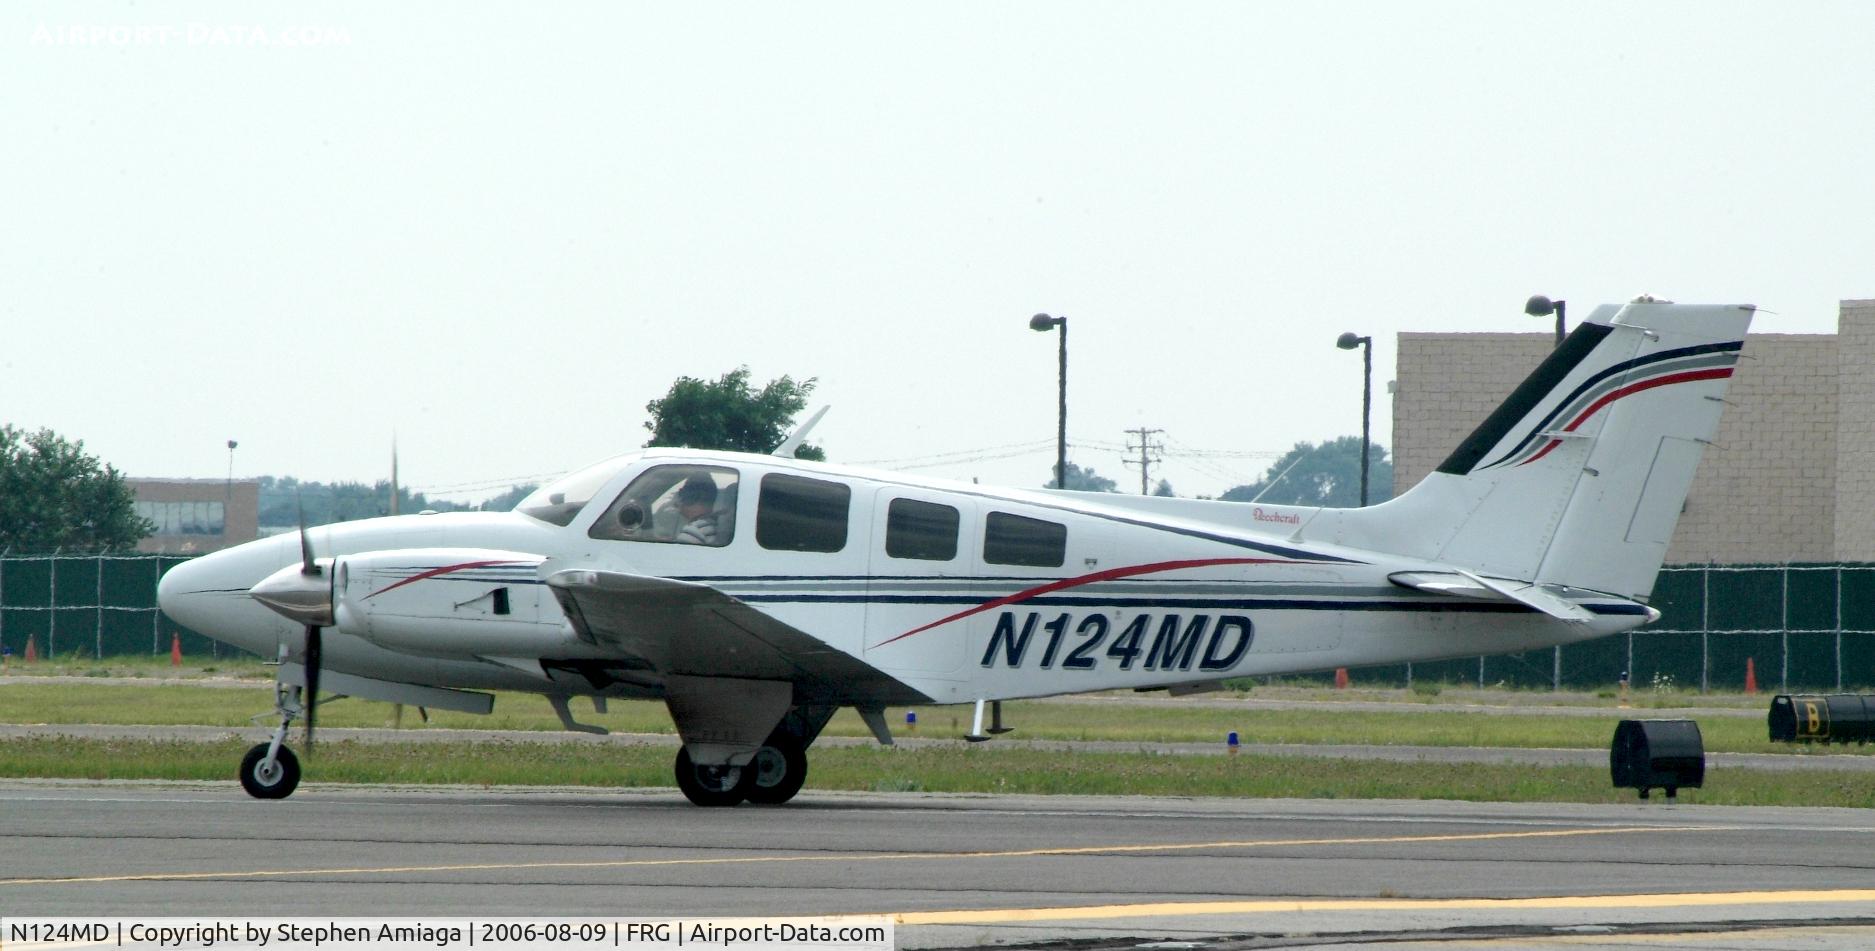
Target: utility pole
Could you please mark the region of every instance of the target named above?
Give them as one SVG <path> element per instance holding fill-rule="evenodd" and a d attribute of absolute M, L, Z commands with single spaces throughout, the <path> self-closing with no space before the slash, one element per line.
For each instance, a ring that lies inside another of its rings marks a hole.
<path fill-rule="evenodd" d="M 1126 430 L 1128 434 L 1139 436 L 1139 446 L 1127 445 L 1128 452 L 1139 451 L 1139 460 L 1124 460 L 1124 464 L 1129 466 L 1136 465 L 1141 468 L 1141 495 L 1150 495 L 1149 480 L 1149 468 L 1151 464 L 1161 461 L 1161 456 L 1148 454 L 1163 451 L 1163 445 L 1153 443 L 1149 440 L 1150 435 L 1162 433 L 1162 429 L 1150 429 L 1142 426 L 1138 429 Z"/>

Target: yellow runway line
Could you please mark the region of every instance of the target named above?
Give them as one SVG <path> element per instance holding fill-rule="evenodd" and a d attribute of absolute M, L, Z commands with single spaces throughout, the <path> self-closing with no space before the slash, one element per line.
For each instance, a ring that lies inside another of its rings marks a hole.
<path fill-rule="evenodd" d="M 1306 899 L 1201 901 L 1020 909 L 992 909 L 902 913 L 893 916 L 896 923 L 906 925 L 947 924 L 977 924 L 1152 917 L 1183 917 L 1204 915 L 1376 911 L 1638 909 L 1875 902 L 1875 889 L 1650 894 L 1503 899 Z"/>

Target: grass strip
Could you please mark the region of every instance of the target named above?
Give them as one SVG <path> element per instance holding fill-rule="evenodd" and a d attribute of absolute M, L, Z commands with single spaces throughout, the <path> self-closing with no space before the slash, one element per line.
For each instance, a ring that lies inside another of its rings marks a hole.
<path fill-rule="evenodd" d="M 812 754 L 808 788 L 825 790 L 1327 799 L 1393 798 L 1480 801 L 1612 803 L 1636 801 L 1633 791 L 1612 789 L 1607 770 L 1595 767 L 1385 762 L 1255 756 L 1180 756 L 1139 753 L 1062 752 L 1039 755 L 1028 751 L 970 747 L 905 749 L 817 748 Z M 304 761 L 308 782 L 610 787 L 670 787 L 671 750 L 658 748 L 577 746 L 516 740 L 415 746 L 341 741 L 321 742 L 315 758 Z M 47 737 L 12 739 L 0 744 L 0 776 L 81 779 L 160 779 L 235 782 L 235 769 L 248 741 L 108 740 Z M 1709 772 L 1705 789 L 1682 791 L 1681 801 L 1696 804 L 1875 807 L 1875 785 L 1859 772 L 1807 772 L 1797 775 L 1748 770 Z"/>
<path fill-rule="evenodd" d="M 1298 708 L 1190 706 L 1104 702 L 1016 702 L 1006 704 L 1006 720 L 1017 728 L 1016 738 L 1046 740 L 1221 743 L 1234 730 L 1247 743 L 1330 745 L 1356 744 L 1514 748 L 1607 749 L 1619 719 L 1676 716 L 1672 710 L 1619 710 L 1564 716 L 1495 715 L 1487 710 L 1460 711 L 1431 705 L 1422 710 L 1380 712 L 1336 709 L 1331 703 Z M 212 687 L 187 684 L 113 685 L 28 683 L 0 687 L 0 723 L 58 724 L 250 726 L 257 722 L 271 726 L 271 717 L 253 718 L 272 709 L 271 685 Z M 494 714 L 484 716 L 432 710 L 428 727 L 535 732 L 560 731 L 561 724 L 544 698 L 533 694 L 498 693 Z M 1762 719 L 1710 716 L 1699 721 L 1707 752 L 1803 754 L 1806 747 L 1770 743 Z M 595 714 L 585 702 L 576 701 L 577 718 L 623 733 L 675 733 L 662 703 L 614 700 L 605 715 Z M 906 731 L 904 709 L 888 710 L 888 721 L 900 735 L 954 737 L 969 729 L 972 710 L 967 706 L 918 708 L 920 727 Z M 386 727 L 392 722 L 391 705 L 346 699 L 320 707 L 320 724 L 329 727 Z M 829 736 L 868 736 L 868 730 L 851 710 L 842 710 L 825 729 Z M 404 728 L 425 729 L 415 710 L 405 710 Z M 1855 747 L 1854 751 L 1875 753 L 1875 747 Z"/>

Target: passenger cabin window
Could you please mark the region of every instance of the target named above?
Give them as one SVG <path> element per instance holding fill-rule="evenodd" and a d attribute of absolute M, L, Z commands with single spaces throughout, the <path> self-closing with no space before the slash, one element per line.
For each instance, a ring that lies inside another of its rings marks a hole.
<path fill-rule="evenodd" d="M 838 552 L 846 546 L 851 490 L 844 484 L 780 474 L 770 474 L 762 477 L 756 525 L 756 540 L 761 547 L 772 550 L 814 552 Z"/>
<path fill-rule="evenodd" d="M 958 510 L 950 506 L 900 498 L 891 501 L 888 511 L 885 547 L 887 555 L 894 558 L 945 561 L 954 560 L 957 550 L 960 519 Z"/>
<path fill-rule="evenodd" d="M 598 539 L 668 543 L 720 547 L 729 544 L 734 537 L 738 474 L 734 469 L 700 465 L 676 464 L 651 467 L 633 480 L 589 531 L 589 536 Z"/>
<path fill-rule="evenodd" d="M 993 511 L 986 519 L 983 559 L 985 563 L 1037 567 L 1061 567 L 1065 562 L 1066 527 L 1061 524 Z"/>

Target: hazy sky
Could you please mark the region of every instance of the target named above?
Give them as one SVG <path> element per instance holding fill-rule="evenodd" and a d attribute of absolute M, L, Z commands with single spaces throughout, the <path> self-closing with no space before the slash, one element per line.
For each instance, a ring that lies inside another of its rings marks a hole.
<path fill-rule="evenodd" d="M 1069 315 L 1071 459 L 1138 489 L 1117 448 L 1140 425 L 1166 430 L 1164 474 L 1185 495 L 1249 481 L 1290 444 L 1359 432 L 1360 356 L 1333 347 L 1344 329 L 1375 336 L 1375 438 L 1391 443 L 1386 389 L 1397 331 L 1547 330 L 1521 308 L 1533 292 L 1569 299 L 1572 314 L 1645 292 L 1686 302 L 1754 302 L 1775 312 L 1757 330 L 1832 332 L 1838 299 L 1875 296 L 1875 3 L 945 4 L 133 3 L 7 0 L 0 16 L 0 422 L 56 429 L 131 475 L 222 477 L 235 438 L 234 475 L 383 479 L 395 429 L 406 484 L 467 499 L 642 445 L 646 405 L 681 374 L 815 377 L 831 412 L 814 437 L 839 462 L 981 457 L 918 472 L 1033 486 L 1051 478 L 1057 338 L 1025 327 L 1036 310 Z"/>

